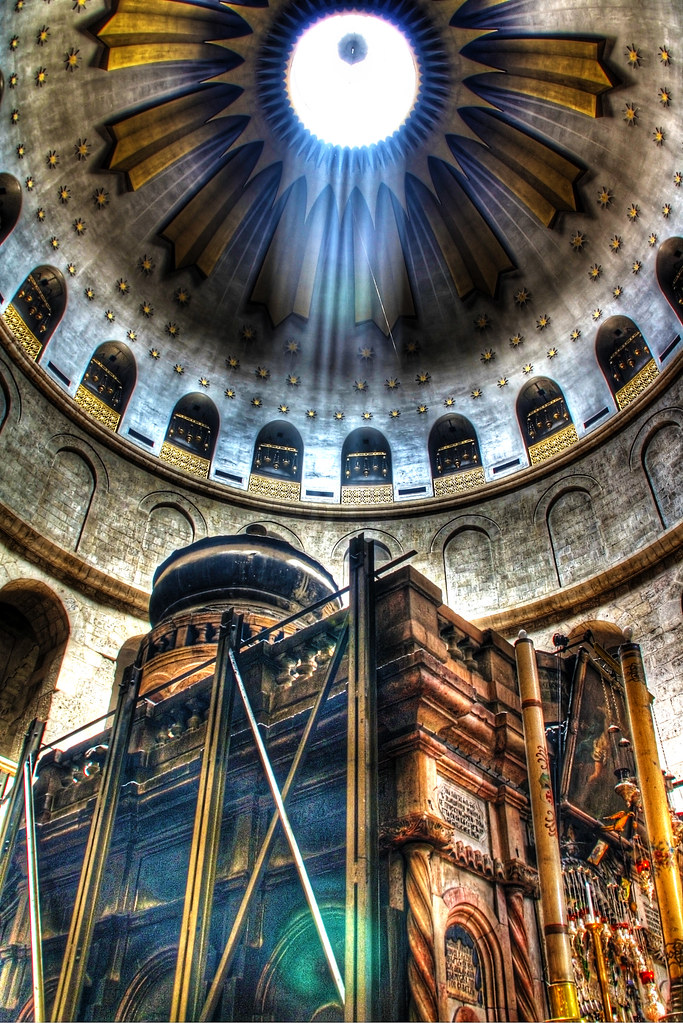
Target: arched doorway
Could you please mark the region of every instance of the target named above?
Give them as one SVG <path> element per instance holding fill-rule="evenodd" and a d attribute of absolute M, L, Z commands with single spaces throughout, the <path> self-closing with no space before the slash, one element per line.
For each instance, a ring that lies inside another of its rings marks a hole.
<path fill-rule="evenodd" d="M 69 632 L 69 625 L 65 610 L 55 594 L 43 583 L 30 580 L 21 580 L 7 584 L 0 592 L 0 755 L 16 761 L 20 751 L 25 732 L 33 717 L 47 719 Z"/>

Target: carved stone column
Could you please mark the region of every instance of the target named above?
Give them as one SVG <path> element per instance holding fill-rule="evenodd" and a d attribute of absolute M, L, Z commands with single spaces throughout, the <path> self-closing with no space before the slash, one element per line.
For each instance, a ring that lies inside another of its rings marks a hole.
<path fill-rule="evenodd" d="M 409 1018 L 412 1023 L 434 1023 L 439 1019 L 433 908 L 431 858 L 434 851 L 448 846 L 452 839 L 452 828 L 434 815 L 416 813 L 401 819 L 384 828 L 382 834 L 383 845 L 401 849 L 406 861 L 406 877 L 407 919 L 408 959 L 407 968 L 409 991 Z"/>
<path fill-rule="evenodd" d="M 507 862 L 505 866 L 506 881 L 505 890 L 510 938 L 510 946 L 518 1014 L 516 1019 L 530 1023 L 543 1018 L 543 1012 L 536 1002 L 535 990 L 524 910 L 524 898 L 538 896 L 538 873 L 522 861 L 514 859 Z"/>

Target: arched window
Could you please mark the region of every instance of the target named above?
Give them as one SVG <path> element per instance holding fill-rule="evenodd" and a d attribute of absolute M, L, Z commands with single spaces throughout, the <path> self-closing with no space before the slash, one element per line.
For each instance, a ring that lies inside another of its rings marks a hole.
<path fill-rule="evenodd" d="M 675 236 L 664 241 L 658 249 L 656 263 L 656 272 L 659 286 L 679 318 L 683 322 L 683 237 Z"/>
<path fill-rule="evenodd" d="M 13 229 L 17 222 L 20 214 L 22 202 L 22 194 L 20 182 L 12 175 L 8 173 L 0 173 L 0 245 L 4 241 Z"/>
<path fill-rule="evenodd" d="M 134 357 L 127 346 L 119 342 L 111 341 L 100 345 L 92 356 L 76 394 L 75 399 L 88 413 L 104 425 L 116 431 L 136 381 L 136 370 Z"/>
<path fill-rule="evenodd" d="M 341 500 L 342 504 L 390 503 L 393 499 L 393 478 L 390 449 L 387 441 L 378 430 L 370 428 L 361 428 L 354 431 L 346 438 L 342 450 L 342 473 Z"/>
<path fill-rule="evenodd" d="M 219 425 L 218 412 L 213 402 L 206 395 L 196 392 L 185 396 L 179 400 L 174 409 L 160 454 L 160 458 L 181 470 L 203 478 L 208 478 L 211 460 L 214 451 Z"/>
<path fill-rule="evenodd" d="M 24 281 L 7 307 L 3 315 L 16 340 L 33 360 L 38 360 L 61 318 L 66 304 L 66 286 L 62 274 L 55 268 L 43 265 L 36 268 Z"/>
<path fill-rule="evenodd" d="M 268 424 L 259 433 L 254 448 L 248 491 L 258 494 L 283 500 L 298 500 L 300 496 L 303 452 L 303 444 L 299 432 L 287 421 L 279 420 Z"/>
<path fill-rule="evenodd" d="M 558 385 L 548 378 L 538 377 L 527 384 L 520 393 L 517 402 L 517 416 L 527 449 L 531 465 L 537 464 L 557 454 L 578 440 L 564 396 Z"/>
<path fill-rule="evenodd" d="M 432 428 L 429 438 L 429 455 L 435 496 L 457 493 L 485 484 L 485 480 L 476 433 L 469 420 L 461 415 L 452 414 L 442 417 Z"/>
<path fill-rule="evenodd" d="M 606 378 L 619 410 L 623 409 L 641 393 L 659 373 L 649 348 L 641 332 L 633 320 L 625 316 L 613 316 L 606 320 L 598 330 L 596 341 L 596 355 L 601 369 Z"/>

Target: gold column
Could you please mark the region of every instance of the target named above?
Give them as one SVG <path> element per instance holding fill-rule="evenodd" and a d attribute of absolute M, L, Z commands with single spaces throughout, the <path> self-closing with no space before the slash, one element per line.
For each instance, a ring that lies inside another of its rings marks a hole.
<path fill-rule="evenodd" d="M 521 701 L 530 798 L 544 923 L 544 940 L 546 949 L 548 976 L 548 996 L 552 1020 L 579 1021 L 580 1017 L 568 932 L 561 863 L 545 733 L 545 727 L 535 653 L 532 642 L 522 630 L 515 645 L 518 681 Z"/>
<path fill-rule="evenodd" d="M 666 1020 L 683 1020 L 683 885 L 677 865 L 674 839 L 665 784 L 659 760 L 651 709 L 652 697 L 647 688 L 641 652 L 638 643 L 625 642 L 619 652 L 636 767 L 646 826 L 652 851 L 653 878 L 660 912 L 665 951 L 670 981 L 670 998 Z"/>

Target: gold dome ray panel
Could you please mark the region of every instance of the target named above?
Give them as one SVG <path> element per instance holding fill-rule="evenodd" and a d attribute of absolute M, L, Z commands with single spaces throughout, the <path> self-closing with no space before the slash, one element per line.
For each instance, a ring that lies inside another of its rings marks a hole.
<path fill-rule="evenodd" d="M 216 86 L 198 90 L 155 106 L 113 124 L 110 129 L 115 141 L 115 147 L 109 161 L 109 170 L 125 172 L 131 188 L 137 189 L 209 140 L 221 142 L 221 135 L 233 136 L 226 148 L 233 142 L 246 122 L 238 117 L 223 121 L 219 127 L 209 119 L 221 112 L 230 101 L 233 90 L 228 87 Z"/>
<path fill-rule="evenodd" d="M 472 164 L 484 168 L 516 195 L 545 226 L 551 226 L 558 211 L 576 210 L 574 186 L 582 171 L 580 167 L 557 152 L 499 117 L 486 114 L 481 117 L 477 111 L 467 111 L 466 115 L 482 140 L 483 145 L 470 143 L 463 139 L 449 139 L 461 161 L 463 152 L 469 154 Z"/>
<path fill-rule="evenodd" d="M 257 146 L 242 146 L 229 155 L 225 164 L 180 211 L 162 231 L 162 236 L 174 245 L 175 264 L 177 268 L 196 265 L 206 277 L 213 271 L 220 257 L 238 229 L 243 218 L 262 193 L 265 182 L 260 176 L 245 187 L 258 155 Z M 263 172 L 265 179 L 274 177 L 272 173 Z"/>
<path fill-rule="evenodd" d="M 105 45 L 104 66 L 109 71 L 132 66 L 180 60 L 193 62 L 214 61 L 222 54 L 216 48 L 223 46 L 223 40 L 250 33 L 251 29 L 240 15 L 231 10 L 218 10 L 178 0 L 118 0 L 114 13 L 97 31 L 97 37 Z M 231 55 L 225 54 L 224 59 L 228 60 Z"/>
<path fill-rule="evenodd" d="M 456 178 L 455 172 L 439 161 L 433 161 L 432 172 L 439 200 L 417 179 L 411 178 L 409 192 L 416 200 L 408 207 L 415 210 L 415 216 L 424 217 L 438 243 L 460 298 L 464 298 L 475 290 L 494 296 L 500 273 L 514 269 L 514 265 L 490 226 Z"/>
<path fill-rule="evenodd" d="M 506 73 L 503 81 L 494 79 L 491 83 L 508 91 L 546 100 L 592 117 L 600 115 L 600 97 L 614 85 L 614 80 L 602 63 L 604 41 L 575 38 L 497 37 L 493 39 L 487 37 L 474 42 L 468 46 L 468 54 L 480 63 L 490 65 Z M 477 78 L 470 81 L 470 88 L 477 90 Z"/>

